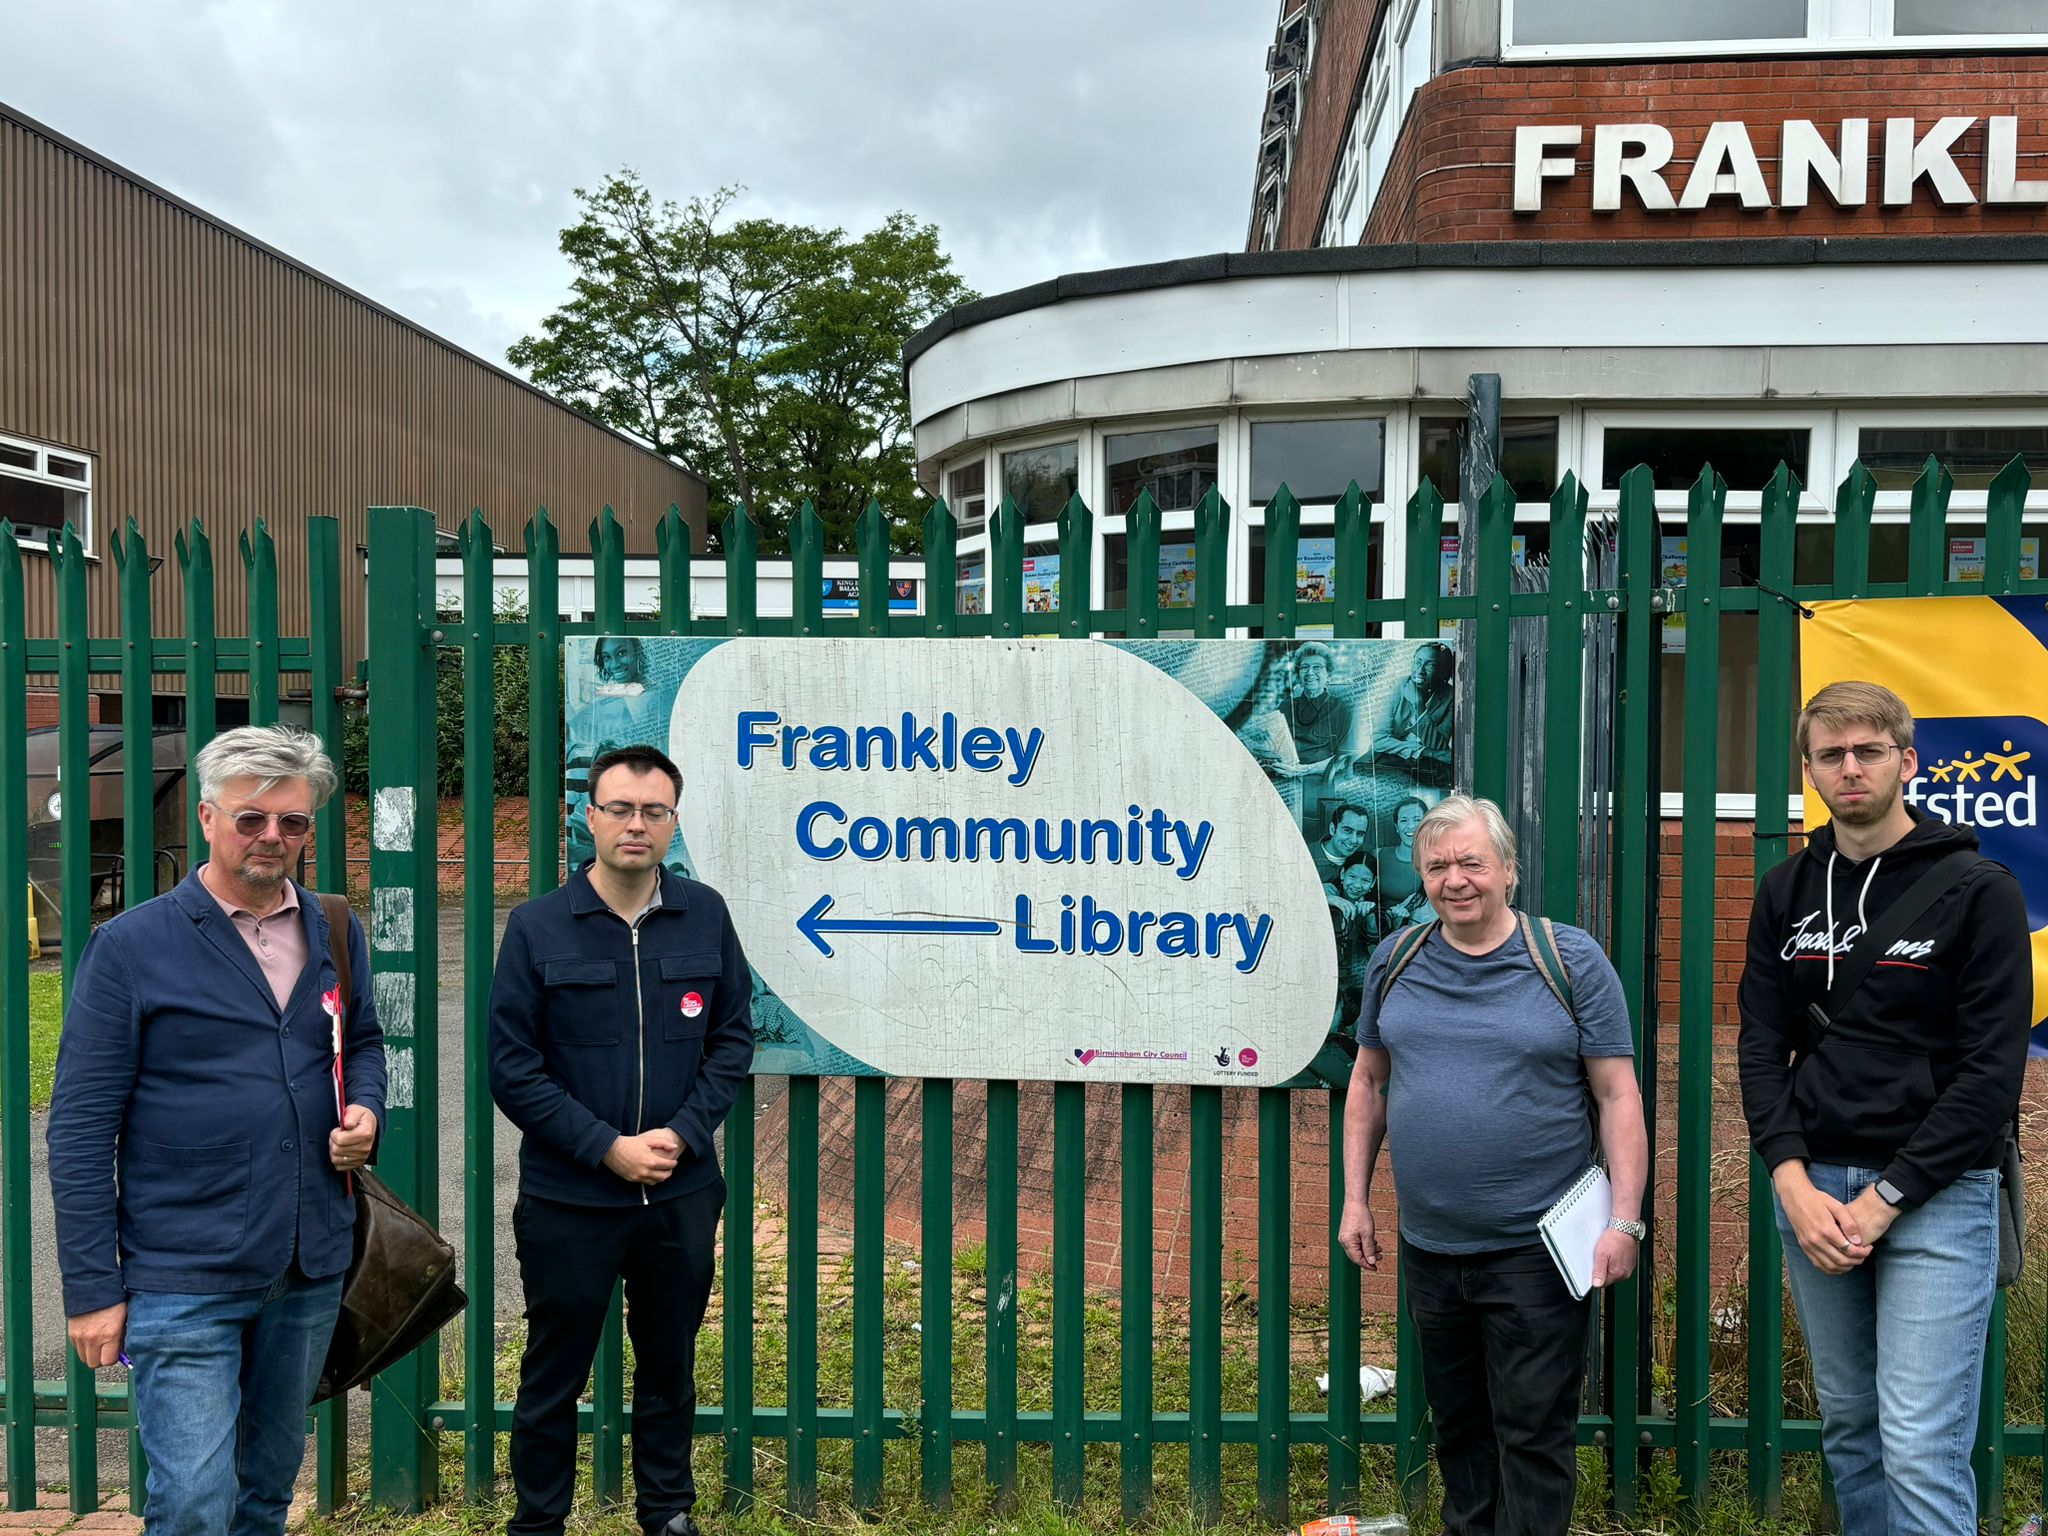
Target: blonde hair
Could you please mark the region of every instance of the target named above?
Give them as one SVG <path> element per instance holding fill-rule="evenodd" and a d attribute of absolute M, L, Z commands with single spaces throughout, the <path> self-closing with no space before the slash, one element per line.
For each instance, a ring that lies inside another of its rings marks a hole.
<path fill-rule="evenodd" d="M 1882 685 L 1859 681 L 1842 681 L 1825 686 L 1811 698 L 1798 717 L 1796 731 L 1798 752 L 1803 760 L 1808 756 L 1812 729 L 1817 726 L 1837 731 L 1853 724 L 1868 725 L 1889 734 L 1901 749 L 1911 749 L 1914 743 L 1915 724 L 1911 711 L 1899 695 Z"/>
<path fill-rule="evenodd" d="M 1507 897 L 1512 902 L 1517 882 L 1517 840 L 1502 810 L 1492 800 L 1453 793 L 1446 796 L 1427 812 L 1413 839 L 1412 859 L 1419 872 L 1428 849 L 1443 836 L 1456 828 L 1476 823 L 1484 829 L 1508 876 Z"/>

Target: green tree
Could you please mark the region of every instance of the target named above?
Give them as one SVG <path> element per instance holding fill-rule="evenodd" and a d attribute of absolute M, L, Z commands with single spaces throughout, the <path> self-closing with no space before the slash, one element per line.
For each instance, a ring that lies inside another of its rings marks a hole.
<path fill-rule="evenodd" d="M 570 298 L 509 350 L 511 364 L 579 410 L 685 461 L 707 478 L 714 526 L 738 502 L 763 530 L 764 550 L 787 552 L 789 519 L 803 499 L 812 500 L 833 548 L 852 549 L 854 525 L 870 499 L 881 503 L 901 548 L 910 546 L 921 511 L 901 360 L 902 343 L 937 314 L 974 296 L 954 271 L 935 228 L 899 211 L 865 236 L 762 218 L 726 218 L 739 187 L 679 204 L 656 200 L 635 172 L 628 169 L 577 195 L 582 216 L 562 233 L 560 247 L 575 269 Z"/>

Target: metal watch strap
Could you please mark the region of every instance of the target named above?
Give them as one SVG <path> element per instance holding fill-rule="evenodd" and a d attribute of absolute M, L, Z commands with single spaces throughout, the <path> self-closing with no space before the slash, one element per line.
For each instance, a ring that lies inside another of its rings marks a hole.
<path fill-rule="evenodd" d="M 1610 1218 L 1609 1229 L 1622 1232 L 1640 1242 L 1647 1239 L 1647 1224 L 1639 1220 L 1627 1220 L 1619 1218 Z"/>

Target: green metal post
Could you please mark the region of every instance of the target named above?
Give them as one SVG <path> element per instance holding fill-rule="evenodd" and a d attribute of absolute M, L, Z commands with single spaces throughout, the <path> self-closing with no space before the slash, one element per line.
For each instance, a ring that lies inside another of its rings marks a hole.
<path fill-rule="evenodd" d="M 953 1273 L 954 1085 L 950 1080 L 931 1078 L 922 1081 L 920 1317 L 921 1321 L 920 1486 L 925 1504 L 939 1512 L 951 1509 L 953 1489 Z M 930 605 L 933 590 L 951 593 L 951 585 L 935 589 L 927 582 L 928 623 L 937 613 Z"/>
<path fill-rule="evenodd" d="M 728 1513 L 746 1514 L 754 1508 L 754 1439 L 755 1374 L 754 1336 L 755 1080 L 750 1076 L 743 1080 L 725 1124 L 727 1202 L 720 1265 L 723 1300 L 722 1325 L 723 1333 L 725 1469 L 723 1504 Z"/>
<path fill-rule="evenodd" d="M 1410 1516 L 1419 1516 L 1427 1500 L 1429 1420 L 1422 1387 L 1423 1373 L 1419 1344 L 1408 1308 L 1406 1276 L 1397 1268 L 1397 1316 L 1395 1430 L 1396 1478 Z M 1437 638 L 1438 632 L 1437 590 L 1444 503 L 1426 476 L 1407 504 L 1407 555 L 1404 573 L 1404 634 L 1409 640 Z"/>
<path fill-rule="evenodd" d="M 985 1429 L 986 1477 L 996 1511 L 1005 1515 L 1014 1508 L 1017 1494 L 1017 1232 L 1019 1089 L 1014 1080 L 996 1080 L 987 1084 L 987 1227 L 985 1247 Z M 1021 608 L 1008 616 L 1021 622 Z M 1021 601 L 1021 582 L 1015 587 Z"/>
<path fill-rule="evenodd" d="M 1128 635 L 1132 638 L 1153 638 L 1159 633 L 1159 612 L 1157 582 L 1160 542 L 1160 512 L 1148 490 L 1141 489 L 1127 516 L 1126 526 L 1127 578 L 1126 606 Z M 1197 580 L 1201 576 L 1198 555 Z"/>
<path fill-rule="evenodd" d="M 1053 1200 L 1052 1439 L 1051 1452 L 1053 1499 L 1069 1514 L 1081 1505 L 1085 1478 L 1084 1391 L 1085 1226 L 1087 1141 L 1084 1085 L 1078 1081 L 1053 1084 Z M 1132 1385 L 1127 1375 L 1122 1386 L 1127 1393 Z M 1063 580 L 1063 598 L 1072 592 Z M 1149 1356 L 1144 1366 L 1149 1378 Z"/>
<path fill-rule="evenodd" d="M 1359 1506 L 1362 1449 L 1361 1332 L 1362 1316 L 1361 1273 L 1340 1247 L 1338 1220 L 1346 1198 L 1344 1122 L 1349 1091 L 1340 1089 L 1329 1094 L 1329 1248 L 1326 1262 L 1330 1279 L 1327 1509 L 1333 1514 L 1356 1512 Z M 1334 636 L 1349 639 L 1364 638 L 1366 629 L 1362 606 L 1367 589 L 1371 509 L 1354 480 L 1335 508 Z M 1284 614 L 1286 635 L 1295 628 L 1295 525 L 1289 518 L 1286 556 L 1278 559 L 1282 583 L 1275 588 L 1276 539 L 1273 502 L 1267 510 L 1268 611 Z"/>
<path fill-rule="evenodd" d="M 1711 1307 L 1712 1113 L 1717 851 L 1722 587 L 1720 576 L 1725 483 L 1708 467 L 1691 490 L 1687 526 L 1686 636 L 1682 840 L 1676 1288 L 1675 1439 L 1680 1485 L 1694 1513 L 1703 1519 L 1709 1492 L 1709 1425 L 1711 1409 L 1708 1326 Z"/>
<path fill-rule="evenodd" d="M 1473 794 L 1505 805 L 1509 797 L 1511 665 L 1509 600 L 1512 587 L 1512 540 L 1515 493 L 1506 478 L 1498 474 L 1477 505 L 1477 596 L 1479 611 L 1473 632 L 1475 649 L 1473 722 L 1474 758 L 1472 777 Z"/>
<path fill-rule="evenodd" d="M 25 952 L 29 921 L 27 821 L 21 813 L 28 796 L 26 736 L 14 723 L 26 721 L 26 612 L 20 550 L 12 522 L 0 521 L 0 805 L 8 809 L 0 818 L 0 1282 L 0 1319 L 4 1319 L 8 1507 L 19 1512 L 36 1506 L 33 1323 L 34 1282 L 31 1271 L 29 1070 L 30 1052 L 28 967 Z M 74 784 L 66 793 L 82 794 Z"/>
<path fill-rule="evenodd" d="M 1154 1090 L 1150 1084 L 1125 1084 L 1121 1096 L 1122 1209 L 1120 1242 L 1122 1295 L 1121 1317 L 1122 1515 L 1126 1523 L 1140 1520 L 1151 1510 L 1154 1493 L 1153 1442 L 1154 1393 L 1153 1373 L 1155 1349 L 1153 1248 L 1154 1240 Z M 1076 1179 L 1073 1199 L 1079 1204 L 1082 1182 Z"/>
<path fill-rule="evenodd" d="M 923 541 L 925 568 L 925 633 L 928 638 L 948 638 L 957 634 L 956 548 L 957 542 L 957 520 L 941 498 L 936 501 L 923 520 Z"/>
<path fill-rule="evenodd" d="M 792 621 L 795 634 L 801 638 L 823 634 L 823 581 L 824 531 L 812 502 L 805 498 L 792 522 L 790 533 L 791 555 Z"/>
<path fill-rule="evenodd" d="M 736 502 L 722 526 L 726 570 L 727 634 L 737 637 L 758 634 L 757 548 L 758 529 L 753 519 L 742 504 Z"/>
<path fill-rule="evenodd" d="M 438 1215 L 438 954 L 437 883 L 435 541 L 432 514 L 412 507 L 372 507 L 369 512 L 369 685 L 383 728 L 370 733 L 371 911 L 369 938 L 390 1083 L 379 1157 L 379 1175 L 430 1222 Z M 438 1337 L 372 1380 L 371 1500 L 392 1512 L 417 1512 L 438 1498 L 437 1438 L 428 1422 L 428 1406 L 440 1396 Z"/>
<path fill-rule="evenodd" d="M 259 517 L 252 531 L 243 532 L 238 543 L 247 581 L 250 721 L 252 725 L 275 725 L 279 716 L 281 689 L 276 549 L 265 522 Z"/>
<path fill-rule="evenodd" d="M 123 757 L 122 893 L 124 907 L 133 907 L 157 894 L 154 827 L 152 616 L 147 543 L 132 517 L 115 545 L 122 619 L 121 710 Z"/>
<path fill-rule="evenodd" d="M 2024 457 L 2016 455 L 1993 480 L 1987 494 L 1987 521 L 1985 591 L 1991 595 L 2009 595 L 2017 592 L 2020 582 L 2023 511 L 2033 481 Z"/>
<path fill-rule="evenodd" d="M 1259 1130 L 1258 1240 L 1259 1299 L 1257 1357 L 1257 1505 L 1259 1520 L 1274 1526 L 1288 1523 L 1288 1479 L 1290 1442 L 1291 1206 L 1291 1091 L 1282 1087 L 1258 1090 Z"/>
<path fill-rule="evenodd" d="M 1584 535 L 1588 496 L 1573 474 L 1567 473 L 1551 501 L 1549 600 L 1546 630 L 1545 770 L 1543 792 L 1543 826 L 1549 830 L 1544 845 L 1542 910 L 1556 922 L 1580 923 L 1579 903 L 1580 861 L 1579 823 L 1583 813 L 1584 764 L 1583 743 L 1583 686 L 1585 643 L 1585 558 Z"/>
<path fill-rule="evenodd" d="M 176 539 L 176 553 L 184 578 L 186 649 L 186 748 L 188 772 L 194 758 L 216 735 L 218 678 L 214 569 L 210 541 L 197 518 Z M 188 776 L 187 811 L 187 868 L 201 861 L 204 844 L 199 821 L 199 797 L 188 789 L 197 779 Z"/>
<path fill-rule="evenodd" d="M 852 1507 L 861 1517 L 872 1517 L 880 1508 L 884 1462 L 884 1365 L 883 1223 L 886 1186 L 886 1079 L 870 1075 L 854 1080 L 855 1112 L 854 1319 L 852 1395 L 854 1421 Z M 871 584 L 885 607 L 887 581 Z M 866 603 L 869 583 L 862 582 L 862 602 Z"/>
<path fill-rule="evenodd" d="M 1023 617 L 1022 570 L 1024 554 L 1024 515 L 1006 495 L 989 521 L 987 576 L 992 638 L 1013 639 L 1021 637 Z"/>
<path fill-rule="evenodd" d="M 674 636 L 686 636 L 692 632 L 692 602 L 690 529 L 676 505 L 672 503 L 657 526 L 656 533 L 659 573 L 662 633 Z"/>
<path fill-rule="evenodd" d="M 1913 596 L 1938 595 L 1944 588 L 1947 565 L 1946 514 L 1953 487 L 1953 476 L 1931 455 L 1912 489 L 1909 534 L 1908 594 Z"/>
<path fill-rule="evenodd" d="M 1213 485 L 1203 494 L 1194 511 L 1195 551 L 1196 558 L 1194 632 L 1197 638 L 1223 638 L 1226 632 L 1227 569 L 1230 508 Z M 1155 563 L 1145 584 L 1156 595 L 1157 587 Z"/>
<path fill-rule="evenodd" d="M 1285 484 L 1280 485 L 1266 505 L 1264 515 L 1265 562 L 1262 600 L 1265 637 L 1270 638 L 1291 638 L 1296 632 L 1297 575 L 1300 511 L 1298 503 Z"/>
<path fill-rule="evenodd" d="M 888 522 L 878 501 L 871 500 L 856 523 L 856 545 L 860 631 L 863 636 L 883 636 L 888 633 L 889 619 L 888 601 L 890 548 Z"/>
<path fill-rule="evenodd" d="M 49 545 L 57 589 L 59 722 L 58 739 L 60 803 L 59 852 L 60 868 L 62 996 L 68 1012 L 76 968 L 91 933 L 90 890 L 90 774 L 87 571 L 83 548 L 75 529 L 68 522 L 60 535 L 52 534 Z M 95 1375 L 68 1345 L 65 1352 L 70 1509 L 79 1516 L 95 1511 L 99 1506 L 98 1401 Z M 212 677 L 208 673 L 205 686 L 210 700 Z"/>
<path fill-rule="evenodd" d="M 1190 1242 L 1188 1268 L 1190 1294 L 1189 1455 L 1190 1502 L 1195 1520 L 1208 1526 L 1222 1519 L 1221 1468 L 1222 1424 L 1221 1390 L 1223 1201 L 1222 1197 L 1223 1089 L 1200 1085 L 1191 1090 L 1189 1170 L 1190 1186 Z"/>
<path fill-rule="evenodd" d="M 1093 540 L 1091 511 L 1077 493 L 1070 499 L 1058 517 L 1061 589 L 1059 632 L 1063 637 L 1085 639 L 1093 634 L 1089 615 L 1091 610 Z"/>
<path fill-rule="evenodd" d="M 1835 545 L 1833 595 L 1836 600 L 1866 597 L 1869 584 L 1870 525 L 1877 489 L 1876 480 L 1859 462 L 1853 465 L 1839 490 L 1835 514 Z"/>
<path fill-rule="evenodd" d="M 1783 1290 L 1781 1245 L 1776 1222 L 1770 1172 L 1753 1153 L 1749 1159 L 1747 1399 L 1746 1403 L 1748 1495 L 1752 1509 L 1761 1517 L 1776 1519 L 1783 1509 Z M 1760 668 L 1757 695 L 1756 822 L 1753 855 L 1756 885 L 1788 855 L 1795 675 L 1789 665 Z M 1763 493 L 1760 532 L 1758 647 L 1760 656 L 1790 658 L 1796 653 L 1798 615 L 1790 600 L 1795 581 L 1796 517 L 1801 486 L 1782 463 Z"/>
<path fill-rule="evenodd" d="M 1656 704 L 1656 670 L 1661 664 L 1662 619 L 1655 606 L 1661 551 L 1653 475 L 1640 465 L 1623 476 L 1619 499 L 1622 685 L 1615 716 L 1618 745 L 1617 796 L 1612 812 L 1613 906 L 1611 949 L 1630 1012 L 1635 1059 L 1643 1061 L 1645 1035 L 1657 992 L 1657 978 L 1649 964 L 1654 871 L 1661 841 L 1659 802 L 1651 776 L 1653 736 L 1659 728 Z M 1643 1457 L 1639 1417 L 1645 1396 L 1640 1323 L 1643 1275 L 1614 1286 L 1607 1303 L 1616 1322 L 1612 1332 L 1609 1381 L 1614 1429 L 1613 1496 L 1615 1512 L 1624 1519 L 1633 1518 Z M 1650 1188 L 1655 1189 L 1655 1150 L 1653 1145 Z"/>
<path fill-rule="evenodd" d="M 808 1076 L 788 1080 L 788 1174 L 787 1283 L 787 1425 L 788 1441 L 786 1497 L 791 1512 L 801 1519 L 813 1519 L 817 1508 L 818 1360 L 818 1184 L 819 1080 Z"/>
<path fill-rule="evenodd" d="M 343 758 L 343 707 L 336 691 L 343 683 L 339 561 L 339 521 L 331 516 L 307 519 L 311 728 L 326 745 L 329 756 L 338 764 Z M 344 1393 L 312 1410 L 315 1423 L 316 1511 L 330 1517 L 347 1499 L 348 1399 Z M 316 889 L 344 894 L 347 889 L 346 802 L 338 793 L 315 812 Z M 196 648 L 192 653 L 193 669 L 188 675 L 188 723 L 195 707 L 202 704 L 211 730 L 215 685 L 209 660 L 202 675 Z M 212 609 L 209 587 L 206 630 L 210 641 Z M 196 519 L 192 529 L 195 550 L 202 535 Z M 188 616 L 188 636 L 197 634 Z M 192 600 L 188 584 L 188 615 Z"/>
<path fill-rule="evenodd" d="M 622 1283 L 614 1282 L 593 1363 L 592 1396 L 592 1495 L 599 1508 L 615 1508 L 623 1498 L 625 1458 L 625 1350 Z M 593 613 L 599 634 L 622 634 L 625 624 L 623 531 L 608 503 L 589 526 L 593 576 Z"/>
<path fill-rule="evenodd" d="M 541 506 L 525 529 L 528 572 L 529 685 L 528 690 L 529 764 L 529 894 L 535 897 L 556 889 L 561 879 L 564 764 L 558 533 L 545 506 Z"/>
<path fill-rule="evenodd" d="M 464 1492 L 471 1504 L 489 1498 L 495 1483 L 495 1250 L 487 1235 L 495 1233 L 494 1114 L 486 1067 L 489 1051 L 489 1001 L 494 966 L 495 906 L 495 577 L 492 529 L 475 508 L 460 530 L 463 583 L 462 655 L 464 710 L 464 1172 L 465 1286 L 470 1299 L 464 1320 Z"/>

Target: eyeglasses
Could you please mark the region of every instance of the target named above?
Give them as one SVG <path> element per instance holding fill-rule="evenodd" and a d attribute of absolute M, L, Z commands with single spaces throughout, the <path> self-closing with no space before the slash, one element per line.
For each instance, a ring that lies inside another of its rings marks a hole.
<path fill-rule="evenodd" d="M 1425 878 L 1431 880 L 1445 878 L 1454 868 L 1471 878 L 1479 878 L 1488 873 L 1493 866 L 1486 858 L 1473 855 L 1454 860 L 1431 860 L 1422 867 Z"/>
<path fill-rule="evenodd" d="M 263 834 L 271 823 L 275 822 L 279 835 L 286 840 L 302 839 L 308 835 L 313 825 L 313 818 L 304 812 L 268 813 L 249 809 L 232 814 L 231 821 L 236 831 L 245 838 L 255 838 Z"/>
<path fill-rule="evenodd" d="M 676 808 L 670 805 L 658 804 L 638 804 L 620 801 L 602 803 L 592 807 L 609 818 L 623 822 L 629 821 L 637 815 L 650 826 L 664 826 L 676 816 Z"/>
<path fill-rule="evenodd" d="M 1858 763 L 1866 767 L 1877 767 L 1888 761 L 1892 754 L 1904 750 L 1897 743 L 1866 742 L 1857 744 L 1850 748 L 1830 747 L 1811 751 L 1806 760 L 1814 767 L 1828 771 L 1838 771 L 1852 752 Z"/>

